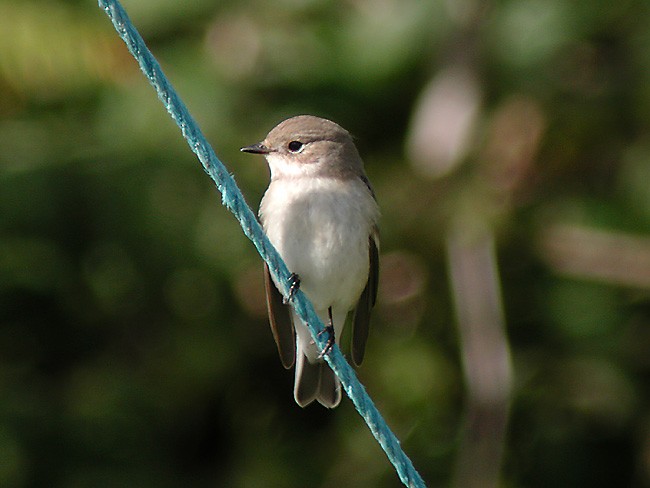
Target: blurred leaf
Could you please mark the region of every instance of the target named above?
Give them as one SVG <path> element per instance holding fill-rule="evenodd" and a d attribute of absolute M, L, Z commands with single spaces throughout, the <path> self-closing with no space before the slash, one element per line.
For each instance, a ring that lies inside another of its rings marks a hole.
<path fill-rule="evenodd" d="M 77 96 L 82 92 L 96 87 L 100 83 L 114 83 L 135 71 L 124 46 L 120 44 L 93 10 L 85 9 L 75 9 L 61 2 L 34 2 L 30 1 L 12 2 L 0 2 L 0 83 L 5 85 L 19 97 L 39 101 L 53 101 Z M 7 108 L 9 100 L 0 103 L 0 114 L 3 107 Z"/>

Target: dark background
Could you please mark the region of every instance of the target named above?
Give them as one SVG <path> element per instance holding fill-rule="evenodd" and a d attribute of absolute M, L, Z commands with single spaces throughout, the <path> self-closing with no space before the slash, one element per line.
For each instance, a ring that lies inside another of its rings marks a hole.
<path fill-rule="evenodd" d="M 228 1 L 124 0 L 128 13 L 253 207 L 257 206 L 269 179 L 263 159 L 239 153 L 237 148 L 258 141 L 281 119 L 304 112 L 333 119 L 354 134 L 382 209 L 382 270 L 379 299 L 361 379 L 429 486 L 590 487 L 650 487 L 650 22 L 650 7 L 645 0 L 575 2 L 571 0 L 443 1 L 395 0 Z M 0 1 L 0 487 L 398 487 L 394 471 L 347 398 L 334 412 L 315 406 L 302 410 L 292 400 L 293 375 L 281 367 L 266 320 L 260 260 L 115 32 L 105 14 L 91 1 Z"/>

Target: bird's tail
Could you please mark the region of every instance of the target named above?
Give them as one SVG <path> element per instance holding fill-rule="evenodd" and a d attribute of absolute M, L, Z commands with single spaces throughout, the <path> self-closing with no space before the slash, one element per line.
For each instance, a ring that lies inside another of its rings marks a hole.
<path fill-rule="evenodd" d="M 301 407 L 305 407 L 315 400 L 327 408 L 335 408 L 341 402 L 341 389 L 339 380 L 326 362 L 321 360 L 314 363 L 310 363 L 306 356 L 298 351 L 296 363 L 294 393 L 294 397 L 296 401 Z"/>

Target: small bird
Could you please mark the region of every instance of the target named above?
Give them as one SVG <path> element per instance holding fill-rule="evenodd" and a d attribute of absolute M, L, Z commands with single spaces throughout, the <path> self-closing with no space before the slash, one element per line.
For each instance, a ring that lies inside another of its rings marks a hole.
<path fill-rule="evenodd" d="M 370 312 L 376 301 L 379 263 L 378 208 L 373 190 L 366 176 L 361 158 L 349 133 L 333 121 L 309 115 L 300 115 L 285 120 L 272 129 L 262 142 L 241 148 L 245 152 L 264 155 L 270 168 L 271 180 L 260 205 L 259 214 L 264 230 L 296 279 L 294 283 L 307 295 L 330 335 L 338 344 L 349 312 L 352 324 L 351 357 L 356 366 L 362 362 L 369 330 Z M 315 344 L 308 329 L 282 297 L 265 264 L 265 284 L 269 319 L 282 364 L 288 369 L 295 365 L 294 399 L 302 408 L 316 400 L 326 408 L 335 408 L 341 401 L 341 388 L 338 379 L 323 359 L 323 353 Z"/>

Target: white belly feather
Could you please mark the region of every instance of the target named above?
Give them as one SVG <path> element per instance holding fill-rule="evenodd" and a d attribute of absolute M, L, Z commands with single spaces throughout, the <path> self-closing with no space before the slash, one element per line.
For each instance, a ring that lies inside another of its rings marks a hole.
<path fill-rule="evenodd" d="M 300 275 L 301 289 L 312 301 L 319 315 L 330 306 L 346 313 L 355 305 L 367 281 L 369 262 L 368 239 L 378 217 L 378 211 L 376 203 L 361 180 L 340 180 L 310 177 L 301 179 L 289 178 L 272 181 L 262 201 L 260 214 L 266 233 L 285 261 L 290 271 Z"/>

